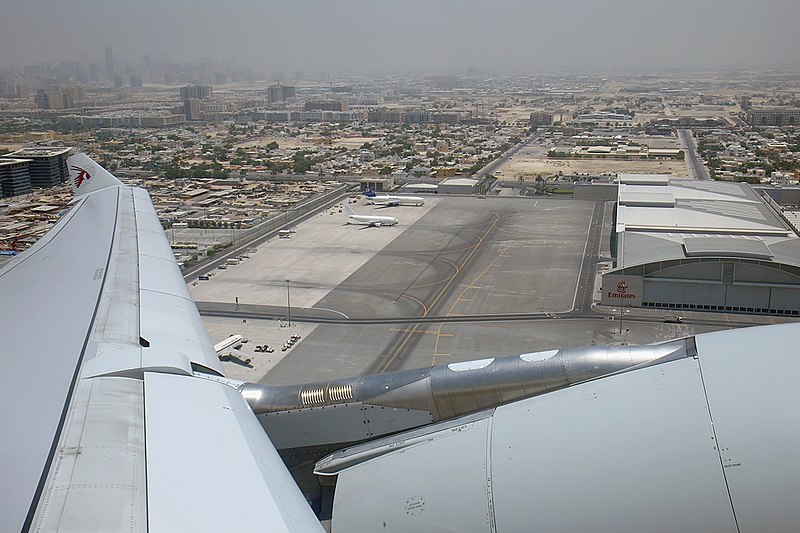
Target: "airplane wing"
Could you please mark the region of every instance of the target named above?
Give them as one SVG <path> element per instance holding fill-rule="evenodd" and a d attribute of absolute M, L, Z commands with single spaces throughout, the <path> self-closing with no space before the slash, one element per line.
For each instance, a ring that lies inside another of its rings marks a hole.
<path fill-rule="evenodd" d="M 72 208 L 46 236 L 0 271 L 2 353 L 0 359 L 4 382 L 0 390 L 0 471 L 3 475 L 0 503 L 0 531 L 56 530 L 95 531 L 127 530 L 134 531 L 319 531 L 323 530 L 244 399 L 227 381 L 169 247 L 146 190 L 124 186 L 87 157 L 79 154 L 68 160 L 77 197 Z"/>

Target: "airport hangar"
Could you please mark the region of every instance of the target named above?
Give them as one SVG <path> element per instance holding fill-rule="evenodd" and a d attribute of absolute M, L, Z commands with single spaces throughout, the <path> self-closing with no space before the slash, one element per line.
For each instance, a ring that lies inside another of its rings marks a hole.
<path fill-rule="evenodd" d="M 793 316 L 800 316 L 800 237 L 773 207 L 747 184 L 726 182 L 671 180 L 668 174 L 621 174 L 620 178 L 611 247 L 615 252 L 615 267 L 603 275 L 601 304 L 606 305 L 679 310 L 714 311 Z"/>

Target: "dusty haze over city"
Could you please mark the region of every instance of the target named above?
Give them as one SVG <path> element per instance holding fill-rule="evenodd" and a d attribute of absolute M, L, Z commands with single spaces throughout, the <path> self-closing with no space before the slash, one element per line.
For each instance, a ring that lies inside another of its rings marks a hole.
<path fill-rule="evenodd" d="M 350 73 L 406 72 L 411 73 L 458 73 L 472 66 L 485 73 L 548 71 L 596 72 L 601 71 L 649 72 L 678 69 L 768 68 L 794 69 L 800 66 L 800 36 L 795 27 L 800 17 L 800 2 L 789 0 L 766 1 L 718 0 L 639 1 L 629 0 L 515 1 L 494 2 L 470 0 L 432 2 L 324 1 L 292 2 L 177 0 L 165 3 L 148 0 L 135 2 L 78 0 L 68 2 L 0 0 L 0 66 L 71 60 L 102 63 L 104 47 L 112 45 L 116 61 L 138 64 L 146 54 L 156 61 L 214 60 L 269 70 L 305 70 Z"/>

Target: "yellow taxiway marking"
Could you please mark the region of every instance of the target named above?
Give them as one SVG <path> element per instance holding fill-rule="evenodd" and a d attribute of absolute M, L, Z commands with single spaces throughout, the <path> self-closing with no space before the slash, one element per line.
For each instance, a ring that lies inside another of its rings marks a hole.
<path fill-rule="evenodd" d="M 499 214 L 495 214 L 495 219 L 492 224 L 488 227 L 475 244 L 460 266 L 457 267 L 457 270 L 444 286 L 426 309 L 422 316 L 425 317 L 429 309 L 434 307 L 444 294 L 460 271 L 462 265 L 466 265 L 479 247 L 488 235 L 496 226 L 500 218 Z M 379 373 L 383 373 L 389 368 L 400 352 L 408 342 L 412 335 L 408 335 L 398 347 L 392 355 L 379 371 Z"/>
<path fill-rule="evenodd" d="M 490 268 L 499 266 L 498 261 L 502 258 L 507 257 L 506 252 L 512 247 L 506 247 L 499 251 L 495 258 L 479 273 L 468 284 L 464 285 L 462 290 L 447 313 L 447 316 L 458 316 L 461 314 L 452 312 L 459 303 L 471 301 L 472 300 L 464 298 L 467 291 L 473 289 L 479 289 L 482 287 L 476 287 L 475 284 L 481 277 L 488 276 L 486 273 Z M 437 330 L 437 336 L 432 360 L 432 364 L 435 366 L 435 360 L 438 353 L 439 337 L 446 335 L 441 333 L 442 328 L 444 324 L 440 324 Z"/>
<path fill-rule="evenodd" d="M 390 328 L 391 333 L 392 332 L 414 333 L 427 334 L 434 334 L 437 332 L 425 330 L 420 330 L 415 328 L 411 329 Z"/>

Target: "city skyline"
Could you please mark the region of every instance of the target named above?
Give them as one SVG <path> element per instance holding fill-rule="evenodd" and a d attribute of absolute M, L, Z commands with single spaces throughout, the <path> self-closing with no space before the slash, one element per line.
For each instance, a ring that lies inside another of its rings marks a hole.
<path fill-rule="evenodd" d="M 105 65 L 105 47 L 113 47 L 115 65 L 140 65 L 146 55 L 154 61 L 190 62 L 207 60 L 272 71 L 304 70 L 361 74 L 380 72 L 432 73 L 460 73 L 473 67 L 485 73 L 545 72 L 654 72 L 673 69 L 800 68 L 800 59 L 793 53 L 800 45 L 800 37 L 791 26 L 800 16 L 800 4 L 784 0 L 757 3 L 710 0 L 694 3 L 683 0 L 667 3 L 653 1 L 607 0 L 601 3 L 577 0 L 568 3 L 511 1 L 498 4 L 480 1 L 423 3 L 414 1 L 398 5 L 357 1 L 332 4 L 318 1 L 295 4 L 277 4 L 243 1 L 230 6 L 208 1 L 188 2 L 181 0 L 162 5 L 153 2 L 109 3 L 81 0 L 65 4 L 48 1 L 22 2 L 0 1 L 0 48 L 4 50 L 1 67 L 67 61 Z"/>

